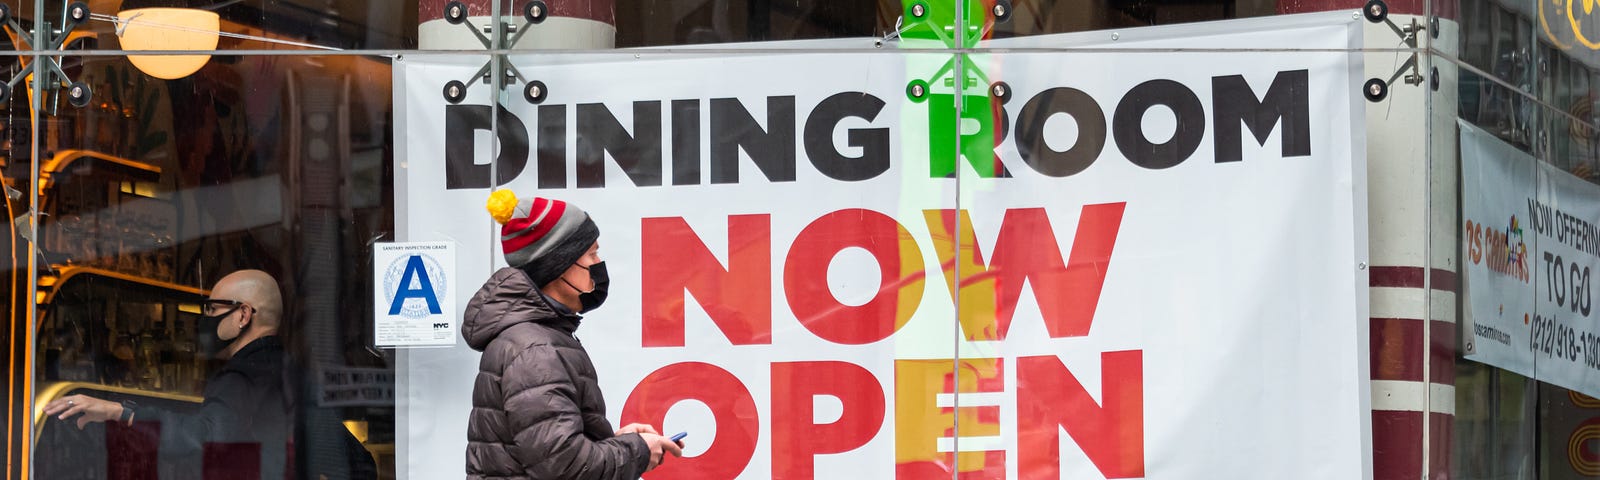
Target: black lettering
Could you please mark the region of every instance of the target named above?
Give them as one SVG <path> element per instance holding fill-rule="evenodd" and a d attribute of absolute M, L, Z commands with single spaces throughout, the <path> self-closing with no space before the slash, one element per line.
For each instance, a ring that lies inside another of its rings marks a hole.
<path fill-rule="evenodd" d="M 539 132 L 537 153 L 538 189 L 561 189 L 567 187 L 566 153 L 567 149 L 567 110 L 565 105 L 542 105 L 536 108 Z"/>
<path fill-rule="evenodd" d="M 1555 264 L 1550 276 L 1555 280 L 1550 287 L 1555 294 L 1556 303 L 1558 307 L 1565 306 L 1568 284 L 1566 276 L 1562 275 L 1563 268 L 1566 264 L 1561 256 L 1557 255 L 1554 259 Z"/>
<path fill-rule="evenodd" d="M 1540 234 L 1544 233 L 1543 226 L 1544 221 L 1540 218 L 1538 205 L 1536 201 L 1530 198 L 1531 199 L 1527 199 L 1529 223 L 1533 231 Z"/>
<path fill-rule="evenodd" d="M 748 111 L 736 98 L 711 99 L 710 119 L 711 141 L 710 154 L 712 183 L 739 183 L 738 165 L 739 149 L 743 148 L 766 178 L 773 182 L 795 181 L 795 96 L 774 96 L 767 99 L 767 127 L 764 131 Z"/>
<path fill-rule="evenodd" d="M 1554 228 L 1554 221 L 1553 214 L 1548 207 L 1542 204 L 1535 203 L 1538 207 L 1540 211 L 1539 218 L 1539 224 L 1536 233 L 1551 236 L 1550 230 Z"/>
<path fill-rule="evenodd" d="M 672 185 L 694 185 L 700 183 L 700 154 L 701 150 L 700 135 L 700 100 L 673 100 L 671 104 L 672 116 L 671 143 L 672 147 Z"/>
<path fill-rule="evenodd" d="M 1281 122 L 1281 157 L 1310 156 L 1308 72 L 1304 70 L 1278 72 L 1265 95 L 1258 101 L 1253 91 L 1242 75 L 1214 77 L 1212 81 L 1213 90 L 1214 146 L 1217 163 L 1242 161 L 1242 139 L 1241 124 L 1252 133 L 1258 145 L 1265 145 L 1274 126 Z"/>
<path fill-rule="evenodd" d="M 605 187 L 604 157 L 608 153 L 636 186 L 658 186 L 662 184 L 661 117 L 661 103 L 657 101 L 639 101 L 633 103 L 633 135 L 629 134 L 603 103 L 581 104 L 577 106 L 577 187 L 582 188 Z"/>
<path fill-rule="evenodd" d="M 1016 127 L 1017 148 L 1023 161 L 1037 172 L 1052 177 L 1067 177 L 1083 171 L 1093 164 L 1103 150 L 1106 134 L 1106 126 L 1104 112 L 1088 93 L 1073 88 L 1059 87 L 1043 91 L 1031 98 L 1025 105 L 1019 114 Z M 1055 151 L 1048 146 L 1044 137 L 1045 124 L 1054 114 L 1065 114 L 1071 116 L 1077 125 L 1078 136 L 1072 146 L 1064 151 Z"/>
<path fill-rule="evenodd" d="M 861 148 L 861 155 L 853 157 L 848 156 L 836 149 L 833 139 L 833 131 L 844 118 L 862 118 L 869 122 L 873 121 L 885 106 L 885 102 L 874 96 L 861 92 L 846 92 L 833 95 L 819 103 L 808 118 L 804 127 L 803 140 L 807 156 L 818 171 L 831 178 L 846 181 L 858 181 L 874 178 L 890 169 L 890 137 L 888 128 L 855 128 L 848 131 L 848 146 Z"/>
<path fill-rule="evenodd" d="M 490 188 L 490 164 L 477 164 L 474 136 L 474 130 L 492 130 L 493 126 L 489 121 L 491 108 L 486 105 L 447 105 L 445 113 L 445 137 L 448 143 L 445 150 L 446 180 L 446 189 Z M 494 161 L 498 185 L 508 183 L 522 172 L 528 160 L 529 143 L 525 126 L 518 118 L 502 106 L 496 116 L 500 125 L 498 130 L 499 154 Z"/>
<path fill-rule="evenodd" d="M 1189 88 L 1175 81 L 1163 79 L 1156 79 L 1139 84 L 1129 91 L 1118 104 L 1112 119 L 1113 138 L 1118 148 L 1130 162 L 1147 169 L 1163 169 L 1178 165 L 1190 157 L 1200 144 L 1205 130 L 1204 110 L 1199 99 Z M 1161 144 L 1152 143 L 1142 130 L 1142 120 L 1146 112 L 1155 105 L 1167 106 L 1175 116 L 1176 126 L 1172 138 Z"/>

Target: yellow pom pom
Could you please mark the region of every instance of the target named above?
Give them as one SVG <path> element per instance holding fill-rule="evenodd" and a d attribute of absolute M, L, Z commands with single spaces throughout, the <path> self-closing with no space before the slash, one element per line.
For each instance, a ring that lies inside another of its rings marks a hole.
<path fill-rule="evenodd" d="M 503 225 L 511 219 L 513 215 L 518 202 L 516 195 L 511 191 L 507 189 L 501 189 L 493 192 L 488 199 L 486 203 L 486 208 L 496 222 Z"/>

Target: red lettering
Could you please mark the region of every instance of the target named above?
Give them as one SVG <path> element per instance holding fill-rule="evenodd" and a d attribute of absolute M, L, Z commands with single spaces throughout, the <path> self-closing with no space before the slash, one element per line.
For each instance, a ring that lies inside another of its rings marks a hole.
<path fill-rule="evenodd" d="M 692 457 L 676 458 L 666 461 L 649 475 L 652 479 L 727 479 L 738 477 L 753 457 L 759 433 L 758 413 L 750 392 L 740 380 L 725 370 L 707 363 L 687 362 L 668 365 L 656 370 L 640 382 L 628 397 L 621 415 L 622 424 L 643 423 L 661 427 L 669 408 L 684 400 L 696 400 L 706 405 L 712 412 L 717 428 L 714 435 L 695 432 L 697 438 L 715 438 L 704 454 Z"/>
<path fill-rule="evenodd" d="M 1468 256 L 1473 264 L 1477 264 L 1481 262 L 1483 251 L 1481 232 L 1479 226 L 1472 221 L 1468 220 L 1465 227 L 1465 233 L 1467 237 L 1468 247 Z"/>
<path fill-rule="evenodd" d="M 960 233 L 961 259 L 956 259 L 954 226 L 957 222 L 954 210 L 930 210 L 924 212 L 952 297 L 957 293 L 956 278 L 959 269 L 962 326 L 968 340 L 1004 340 L 1025 280 L 1032 288 L 1048 332 L 1052 338 L 1088 336 L 1109 266 L 1126 203 L 1083 205 L 1069 260 L 1063 263 L 1058 242 L 1043 208 L 1011 209 L 1006 211 L 995 245 L 992 264 L 986 267 L 965 209 L 960 211 L 962 228 Z"/>
<path fill-rule="evenodd" d="M 863 209 L 846 209 L 830 213 L 812 222 L 797 237 L 786 260 L 784 276 L 785 293 L 791 309 L 804 327 L 820 338 L 839 344 L 866 344 L 885 339 L 910 320 L 921 300 L 925 276 L 921 251 L 907 230 L 893 219 L 881 213 Z M 839 252 L 850 247 L 864 248 L 876 259 L 881 273 L 879 290 L 874 298 L 860 306 L 844 305 L 834 297 L 827 283 L 828 266 Z"/>
<path fill-rule="evenodd" d="M 956 314 L 966 338 L 971 341 L 986 341 L 1003 340 L 1011 318 L 997 319 L 995 277 L 984 263 L 982 251 L 978 246 L 970 218 L 966 210 L 959 210 L 959 222 L 956 210 L 924 210 L 924 217 L 944 274 L 947 288 L 954 299 L 958 293 L 960 311 Z M 961 246 L 959 259 L 955 258 L 958 241 Z M 960 224 L 959 240 L 953 230 Z M 956 284 L 958 274 L 962 277 L 959 290 Z"/>
<path fill-rule="evenodd" d="M 1079 447 L 1106 478 L 1135 478 L 1144 476 L 1144 432 L 1142 366 L 1142 350 L 1102 353 L 1102 404 L 1098 404 L 1069 370 L 1054 356 L 1019 357 L 1017 366 L 1018 440 L 1019 476 L 1024 479 L 1059 479 L 1059 433 L 1063 427 Z"/>
<path fill-rule="evenodd" d="M 885 412 L 885 400 L 882 386 L 872 373 L 855 364 L 833 361 L 785 362 L 772 364 L 772 479 L 814 479 L 814 455 L 846 452 L 864 445 L 873 438 L 882 426 Z M 839 398 L 843 412 L 839 419 L 829 424 L 814 424 L 814 396 L 827 395 Z"/>
<path fill-rule="evenodd" d="M 1006 463 L 1004 451 L 963 451 L 955 454 L 939 451 L 937 445 L 940 438 L 956 437 L 958 424 L 960 437 L 1000 436 L 1000 411 L 998 406 L 964 404 L 957 408 L 938 406 L 938 395 L 953 393 L 1004 392 L 1004 361 L 993 358 L 962 358 L 959 370 L 953 370 L 954 363 L 951 359 L 895 360 L 895 421 L 896 479 L 949 478 L 958 465 L 957 479 L 1004 478 Z"/>
<path fill-rule="evenodd" d="M 692 294 L 710 318 L 733 345 L 771 344 L 771 248 L 769 215 L 735 215 L 728 217 L 728 265 L 726 270 L 682 218 L 645 218 L 641 227 L 642 251 L 642 347 L 684 346 L 685 292 Z"/>

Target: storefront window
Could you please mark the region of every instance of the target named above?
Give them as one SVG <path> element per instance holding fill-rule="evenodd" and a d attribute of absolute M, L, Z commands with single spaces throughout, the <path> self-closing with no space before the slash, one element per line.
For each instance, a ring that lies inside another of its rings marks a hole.
<path fill-rule="evenodd" d="M 1557 354 L 1553 335 L 1585 338 L 1594 327 L 1586 304 L 1590 289 L 1582 278 L 1592 256 L 1568 250 L 1574 239 L 1544 222 L 1543 212 L 1572 212 L 1582 226 L 1593 222 L 1584 206 L 1596 199 L 1593 147 L 1595 48 L 1586 10 L 1545 2 L 1463 2 L 1459 3 L 1460 42 L 1445 42 L 1434 59 L 1440 67 L 1461 72 L 1433 99 L 1431 169 L 1434 185 L 1460 180 L 1459 203 L 1449 187 L 1436 187 L 1430 203 L 1432 268 L 1453 281 L 1430 291 L 1432 317 L 1436 332 L 1430 351 L 1435 359 L 1455 358 L 1455 362 L 1432 362 L 1449 376 L 1434 376 L 1434 383 L 1454 385 L 1447 406 L 1454 414 L 1435 427 L 1433 444 L 1447 440 L 1452 478 L 1595 478 L 1599 474 L 1586 428 L 1594 383 L 1573 365 L 1588 365 L 1586 348 L 1568 345 Z M 1501 308 L 1491 309 L 1495 276 L 1527 285 L 1500 293 Z M 1525 173 L 1484 180 L 1485 166 Z M 1488 214 L 1495 204 L 1509 205 L 1511 215 Z"/>
<path fill-rule="evenodd" d="M 161 8 L 192 6 L 170 2 L 51 2 L 8 4 L 11 57 L 8 111 L 5 173 L 13 230 L 11 355 L 11 474 L 47 478 L 195 478 L 283 472 L 294 475 L 395 474 L 392 353 L 374 348 L 369 324 L 371 276 L 354 273 L 370 266 L 370 244 L 393 233 L 391 54 L 382 50 L 416 48 L 415 8 L 333 8 L 276 2 L 229 2 L 197 10 L 200 23 L 159 13 Z M 179 74 L 167 68 L 174 54 L 130 58 L 125 52 L 209 29 L 212 43 Z M 272 295 L 213 288 L 230 273 L 256 269 L 276 284 Z M 95 410 L 64 421 L 44 413 L 65 401 L 115 410 L 117 419 Z M 219 294 L 241 302 L 222 319 L 207 318 Z"/>
<path fill-rule="evenodd" d="M 1373 2 L 1287 0 L 1066 1 L 474 0 L 344 1 L 0 0 L 0 164 L 11 234 L 7 238 L 8 478 L 318 478 L 452 478 L 474 469 L 477 415 L 502 406 L 491 340 L 470 313 L 495 310 L 475 294 L 508 265 L 534 283 L 519 235 L 546 236 L 532 205 L 567 205 L 597 226 L 601 281 L 569 287 L 585 320 L 571 337 L 593 368 L 576 368 L 596 389 L 572 394 L 607 406 L 580 421 L 594 442 L 633 422 L 688 436 L 683 458 L 670 457 L 646 478 L 1361 478 L 1600 478 L 1592 434 L 1598 376 L 1587 265 L 1600 266 L 1587 225 L 1600 224 L 1596 28 L 1585 2 L 1462 0 Z M 522 292 L 558 313 L 560 297 Z"/>

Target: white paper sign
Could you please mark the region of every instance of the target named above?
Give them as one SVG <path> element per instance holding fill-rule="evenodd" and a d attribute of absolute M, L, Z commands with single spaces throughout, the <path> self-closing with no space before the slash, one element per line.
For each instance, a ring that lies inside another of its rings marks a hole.
<path fill-rule="evenodd" d="M 456 268 L 455 245 L 450 242 L 419 242 L 415 243 L 381 243 L 374 246 L 374 329 L 376 346 L 383 347 L 454 346 L 458 337 L 455 295 L 453 291 Z"/>

